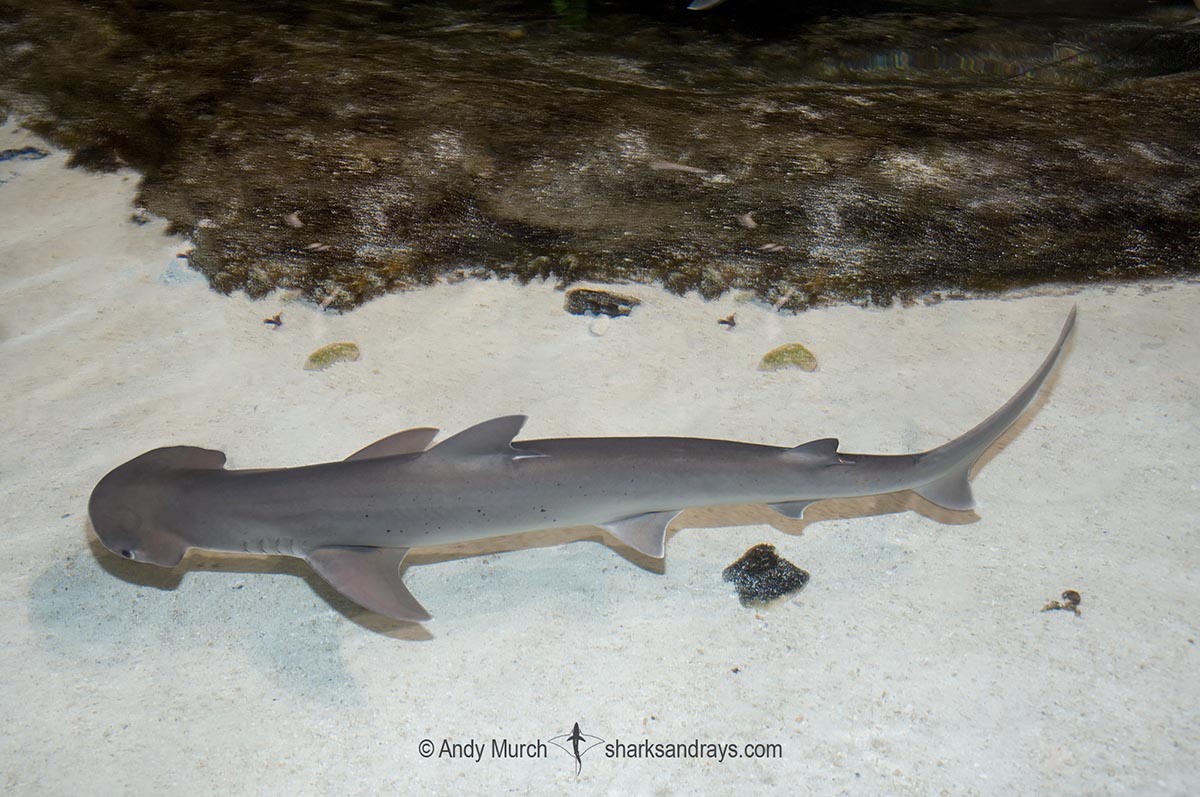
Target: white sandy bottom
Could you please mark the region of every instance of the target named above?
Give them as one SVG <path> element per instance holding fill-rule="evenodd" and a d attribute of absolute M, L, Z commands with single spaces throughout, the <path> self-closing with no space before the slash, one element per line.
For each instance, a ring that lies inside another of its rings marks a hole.
<path fill-rule="evenodd" d="M 341 317 L 301 304 L 216 296 L 175 258 L 186 244 L 128 221 L 135 178 L 67 171 L 58 152 L 40 161 L 0 163 L 0 395 L 7 410 L 0 469 L 4 543 L 0 782 L 8 793 L 230 792 L 267 793 L 496 792 L 654 794 L 780 790 L 804 794 L 1191 794 L 1200 791 L 1196 636 L 1200 323 L 1200 286 L 1185 283 L 881 310 L 836 308 L 790 317 L 733 297 L 710 303 L 629 286 L 646 303 L 596 337 L 550 285 L 469 282 L 387 297 Z M 758 510 L 684 515 L 671 537 L 663 566 L 586 531 L 540 533 L 416 555 L 403 579 L 436 619 L 420 627 L 364 615 L 293 560 L 191 556 L 180 572 L 124 563 L 97 546 L 89 531 L 85 504 L 93 484 L 112 467 L 159 444 L 193 444 L 227 451 L 231 467 L 279 467 L 335 459 L 407 426 L 438 425 L 449 433 L 497 414 L 528 413 L 524 437 L 653 434 L 719 437 L 783 445 L 836 435 L 847 452 L 925 450 L 967 429 L 1004 402 L 1041 362 L 1072 302 L 1079 303 L 1080 326 L 1048 394 L 988 456 L 974 481 L 979 518 L 971 523 L 913 501 L 829 501 L 798 523 Z M 813 574 L 804 592 L 764 609 L 742 608 L 720 571 L 759 541 Z M 544 759 L 494 758 L 493 740 L 526 744 L 569 733 L 577 721 L 583 733 L 613 744 L 735 744 L 737 759 L 612 757 L 604 744 L 575 759 L 552 745 Z M 762 353 L 796 339 L 820 358 L 817 373 L 756 371 Z M 310 351 L 334 340 L 357 341 L 364 357 L 319 373 L 301 368 Z M 1038 610 L 1067 587 L 1083 594 L 1082 616 Z M 482 760 L 442 757 L 442 743 L 482 743 Z M 0 150 L 37 142 L 11 127 L 0 129 Z M 747 745 L 777 745 L 777 758 L 746 758 Z M 261 321 L 283 310 L 280 330 Z M 715 322 L 737 312 L 732 332 Z"/>

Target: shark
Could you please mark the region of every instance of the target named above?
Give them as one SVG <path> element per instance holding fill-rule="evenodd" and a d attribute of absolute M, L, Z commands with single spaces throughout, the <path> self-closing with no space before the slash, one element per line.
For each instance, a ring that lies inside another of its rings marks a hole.
<path fill-rule="evenodd" d="M 585 734 L 581 731 L 580 722 L 575 722 L 571 733 L 558 736 L 546 740 L 550 743 L 570 754 L 576 763 L 576 772 L 577 776 L 581 773 L 582 761 L 582 756 L 596 746 L 604 741 L 598 737 Z M 570 749 L 559 741 L 570 743 Z"/>
<path fill-rule="evenodd" d="M 808 507 L 819 500 L 908 491 L 949 510 L 971 510 L 975 504 L 968 478 L 975 461 L 1028 409 L 1058 361 L 1076 320 L 1072 307 L 1055 345 L 1034 374 L 1005 404 L 969 431 L 931 450 L 910 454 L 860 454 L 839 451 L 839 440 L 825 437 L 791 447 L 694 437 L 581 437 L 517 440 L 527 416 L 513 414 L 484 421 L 431 446 L 439 429 L 421 426 L 388 436 L 340 461 L 276 469 L 226 469 L 224 452 L 191 446 L 164 447 L 147 452 L 112 470 L 96 484 L 87 506 L 93 530 L 103 546 L 124 559 L 175 568 L 189 549 L 301 557 L 336 590 L 366 609 L 402 621 L 425 621 L 432 617 L 401 582 L 400 566 L 411 549 L 558 527 L 597 526 L 645 556 L 663 558 L 667 527 L 684 508 L 762 502 L 788 518 L 801 518 Z"/>

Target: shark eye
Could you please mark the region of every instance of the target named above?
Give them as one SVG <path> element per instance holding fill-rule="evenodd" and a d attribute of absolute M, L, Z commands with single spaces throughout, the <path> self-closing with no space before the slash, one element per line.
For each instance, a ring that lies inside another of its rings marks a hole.
<path fill-rule="evenodd" d="M 123 558 L 131 560 L 134 559 L 134 555 L 132 551 L 128 549 L 122 549 L 119 553 Z"/>

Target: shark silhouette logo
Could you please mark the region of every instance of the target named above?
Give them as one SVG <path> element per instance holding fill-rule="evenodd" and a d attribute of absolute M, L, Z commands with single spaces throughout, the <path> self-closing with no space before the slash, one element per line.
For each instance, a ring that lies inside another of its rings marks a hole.
<path fill-rule="evenodd" d="M 574 758 L 576 763 L 576 775 L 580 774 L 582 765 L 582 756 L 595 747 L 605 741 L 600 738 L 582 733 L 579 723 L 576 722 L 571 733 L 557 736 L 547 740 L 552 744 L 566 752 Z"/>

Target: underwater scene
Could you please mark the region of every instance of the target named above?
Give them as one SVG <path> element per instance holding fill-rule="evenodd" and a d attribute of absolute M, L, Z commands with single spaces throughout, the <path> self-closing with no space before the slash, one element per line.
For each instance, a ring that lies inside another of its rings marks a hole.
<path fill-rule="evenodd" d="M 1136 0 L 104 0 L 0 0 L 0 526 L 3 617 L 0 783 L 6 794 L 260 793 L 812 794 L 825 795 L 1196 794 L 1200 789 L 1200 367 L 1200 3 Z"/>

